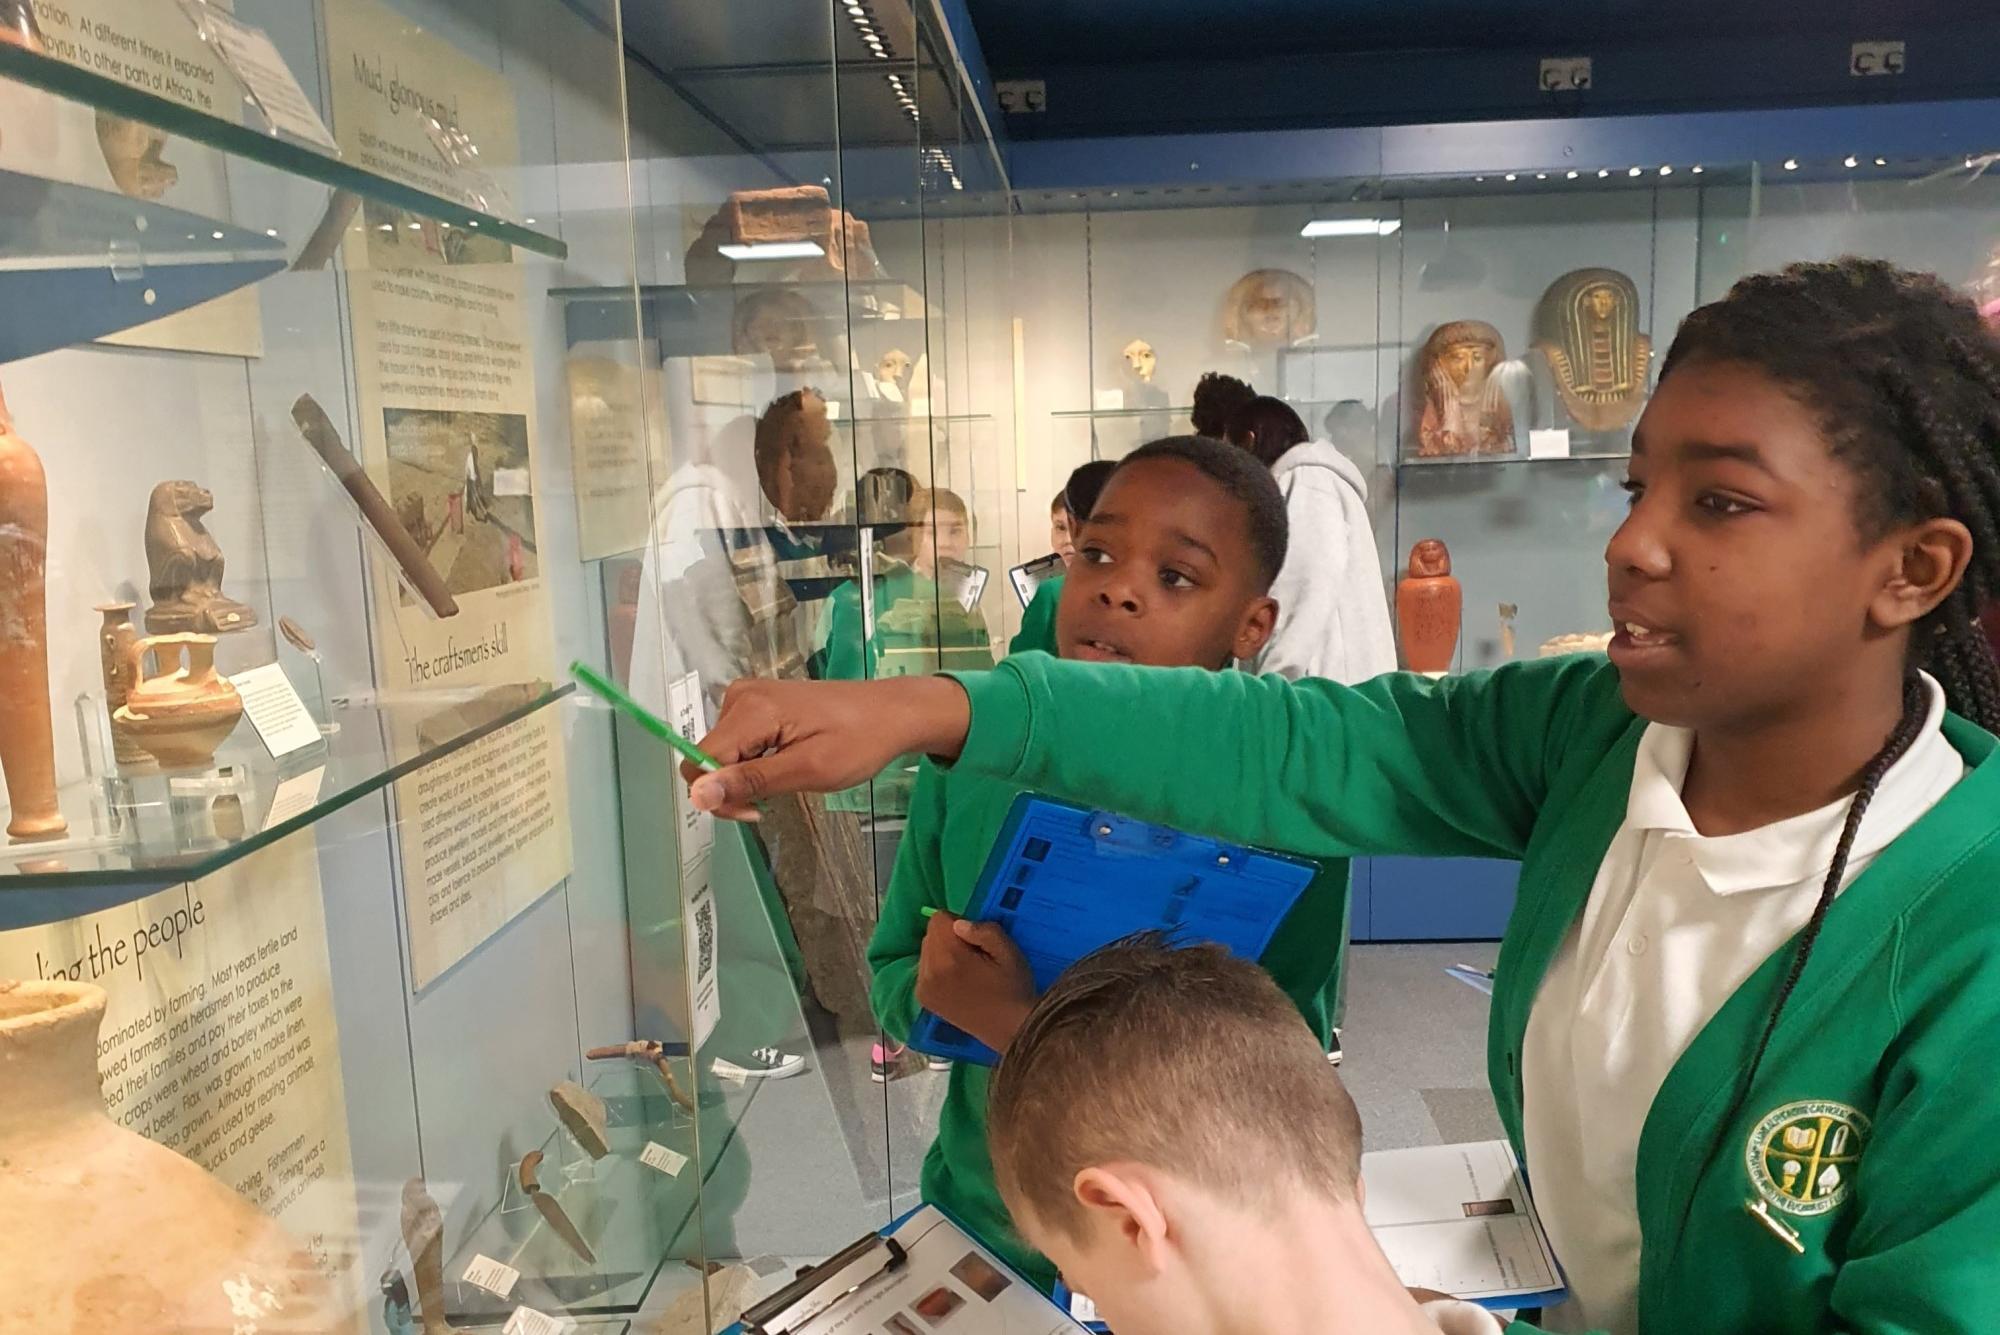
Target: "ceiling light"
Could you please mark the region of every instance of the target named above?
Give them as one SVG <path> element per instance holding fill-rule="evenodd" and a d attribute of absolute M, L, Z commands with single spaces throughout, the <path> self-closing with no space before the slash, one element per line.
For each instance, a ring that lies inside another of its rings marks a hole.
<path fill-rule="evenodd" d="M 1607 178 L 1610 174 L 1609 169 L 1600 169 L 1597 174 L 1600 179 Z"/>
<path fill-rule="evenodd" d="M 1639 177 L 1642 173 L 1642 167 L 1634 166 L 1628 169 L 1628 176 L 1634 178 Z"/>
<path fill-rule="evenodd" d="M 1788 171 L 1796 171 L 1800 165 L 1796 159 L 1787 159 L 1783 164 L 1783 168 Z"/>
<path fill-rule="evenodd" d="M 1504 180 L 1508 182 L 1513 182 L 1518 180 L 1518 174 L 1509 172 L 1505 175 Z"/>
<path fill-rule="evenodd" d="M 1674 168 L 1670 165 L 1662 165 L 1659 169 L 1659 176 L 1672 176 Z"/>
<path fill-rule="evenodd" d="M 1355 218 L 1351 219 L 1321 219 L 1307 222 L 1301 230 L 1300 235 L 1305 238 L 1340 237 L 1345 236 L 1386 236 L 1395 233 L 1401 226 L 1400 219 Z"/>
<path fill-rule="evenodd" d="M 809 241 L 726 244 L 718 246 L 719 253 L 732 260 L 740 261 L 807 259 L 824 257 L 825 252 L 817 243 Z"/>
<path fill-rule="evenodd" d="M 1691 168 L 1692 174 L 1703 174 L 1705 169 L 1702 165 L 1696 164 Z"/>
<path fill-rule="evenodd" d="M 1573 180 L 1578 179 L 1579 173 L 1577 170 L 1572 169 L 1566 173 L 1566 179 Z"/>
<path fill-rule="evenodd" d="M 1878 167 L 1886 167 L 1888 164 L 1886 158 L 1878 157 L 1874 159 L 1874 165 Z"/>
<path fill-rule="evenodd" d="M 1852 169 L 1858 166 L 1858 160 L 1854 155 L 1850 155 L 1844 159 L 1844 167 Z"/>
<path fill-rule="evenodd" d="M 876 58 L 885 60 L 890 58 L 889 52 L 877 46 L 872 53 Z"/>
<path fill-rule="evenodd" d="M 1536 178 L 1538 180 L 1548 180 L 1547 173 L 1543 173 L 1537 173 Z"/>

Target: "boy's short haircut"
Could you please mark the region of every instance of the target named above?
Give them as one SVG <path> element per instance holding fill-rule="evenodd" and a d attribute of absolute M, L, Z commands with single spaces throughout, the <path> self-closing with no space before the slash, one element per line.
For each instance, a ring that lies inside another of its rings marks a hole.
<path fill-rule="evenodd" d="M 1083 1169 L 1131 1161 L 1179 1175 L 1248 1210 L 1275 1209 L 1287 1184 L 1336 1200 L 1356 1199 L 1362 1127 L 1355 1106 L 1297 1008 L 1262 969 L 1213 945 L 1174 947 L 1160 933 L 1147 933 L 1105 946 L 1072 966 L 1045 992 L 1009 1046 L 989 1088 L 989 1143 L 997 1181 L 1013 1209 L 1025 1206 L 1044 1224 L 1076 1238 L 1081 1215 L 1072 1184 Z"/>
<path fill-rule="evenodd" d="M 1269 469 L 1247 450 L 1202 436 L 1175 436 L 1148 442 L 1121 459 L 1114 472 L 1148 460 L 1174 459 L 1189 463 L 1223 487 L 1243 506 L 1253 552 L 1258 564 L 1258 591 L 1267 592 L 1283 567 L 1289 545 L 1289 523 L 1284 497 Z"/>
<path fill-rule="evenodd" d="M 1116 462 L 1109 460 L 1093 460 L 1079 466 L 1070 474 L 1062 494 L 1062 499 L 1074 522 L 1080 523 L 1087 520 L 1106 482 L 1116 466 Z"/>
<path fill-rule="evenodd" d="M 919 488 L 910 497 L 908 512 L 912 522 L 922 523 L 932 511 L 943 511 L 969 520 L 969 512 L 965 501 L 955 492 L 942 488 Z"/>
<path fill-rule="evenodd" d="M 1059 512 L 1067 514 L 1068 508 L 1066 489 L 1055 494 L 1051 500 L 1049 509 L 1052 516 Z"/>
<path fill-rule="evenodd" d="M 1207 372 L 1200 377 L 1193 391 L 1190 420 L 1197 433 L 1214 438 L 1223 438 L 1229 417 L 1235 410 L 1255 397 L 1255 390 L 1241 379 L 1217 372 Z"/>

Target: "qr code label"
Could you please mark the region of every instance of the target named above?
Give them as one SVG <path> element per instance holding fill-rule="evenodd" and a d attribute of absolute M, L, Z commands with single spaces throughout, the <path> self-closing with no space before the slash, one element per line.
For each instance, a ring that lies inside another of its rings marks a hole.
<path fill-rule="evenodd" d="M 712 897 L 703 899 L 697 907 L 695 916 L 697 957 L 696 980 L 699 984 L 708 980 L 715 968 L 715 902 Z"/>

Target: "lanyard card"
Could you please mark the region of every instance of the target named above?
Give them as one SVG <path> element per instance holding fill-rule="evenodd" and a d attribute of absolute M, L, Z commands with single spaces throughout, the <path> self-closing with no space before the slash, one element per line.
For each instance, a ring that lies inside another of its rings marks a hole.
<path fill-rule="evenodd" d="M 1131 934 L 1159 929 L 1178 942 L 1219 944 L 1244 959 L 1260 961 L 1278 927 L 1319 872 L 1312 861 L 1223 842 L 1029 794 L 1017 796 L 974 891 L 972 919 L 1003 925 L 1028 960 L 1038 994 L 1082 956 Z M 992 1066 L 999 1057 L 987 1046 L 925 1010 L 913 1027 L 909 1045 L 929 1055 Z"/>

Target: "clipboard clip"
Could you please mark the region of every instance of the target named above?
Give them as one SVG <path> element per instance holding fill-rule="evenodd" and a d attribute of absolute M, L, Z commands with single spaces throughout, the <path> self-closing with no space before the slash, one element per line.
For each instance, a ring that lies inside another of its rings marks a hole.
<path fill-rule="evenodd" d="M 1089 815 L 1087 827 L 1093 838 L 1104 847 L 1154 856 L 1172 854 L 1191 864 L 1204 864 L 1224 870 L 1239 866 L 1246 860 L 1244 848 L 1187 835 L 1112 812 L 1099 810 Z"/>
<path fill-rule="evenodd" d="M 745 1310 L 741 1327 L 751 1335 L 793 1335 L 860 1290 L 903 1265 L 908 1257 L 903 1247 L 895 1240 L 870 1232 L 817 1267 L 806 1270 L 779 1292 Z"/>

